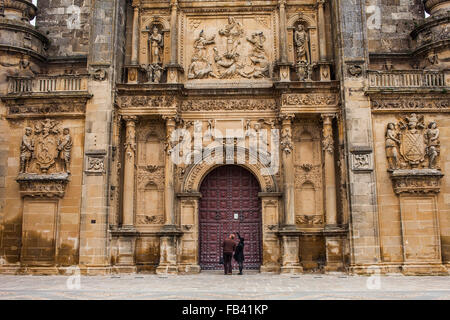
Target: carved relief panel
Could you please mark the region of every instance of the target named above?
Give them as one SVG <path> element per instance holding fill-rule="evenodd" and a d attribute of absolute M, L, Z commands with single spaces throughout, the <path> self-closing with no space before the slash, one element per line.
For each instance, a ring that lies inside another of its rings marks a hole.
<path fill-rule="evenodd" d="M 184 30 L 182 48 L 182 54 L 184 66 L 188 80 L 203 80 L 207 79 L 228 80 L 265 79 L 270 78 L 275 49 L 273 16 L 269 14 L 235 14 L 219 15 L 215 14 L 201 17 L 186 16 L 184 20 L 182 30 Z"/>
<path fill-rule="evenodd" d="M 320 227 L 324 224 L 323 211 L 323 203 L 322 159 L 320 126 L 318 121 L 311 119 L 305 119 L 295 123 L 294 128 L 294 153 L 295 175 L 295 201 L 296 223 L 305 227 Z"/>
<path fill-rule="evenodd" d="M 157 121 L 141 121 L 137 126 L 136 134 L 137 142 L 137 184 L 136 207 L 136 225 L 160 225 L 164 223 L 164 166 L 164 125 Z"/>

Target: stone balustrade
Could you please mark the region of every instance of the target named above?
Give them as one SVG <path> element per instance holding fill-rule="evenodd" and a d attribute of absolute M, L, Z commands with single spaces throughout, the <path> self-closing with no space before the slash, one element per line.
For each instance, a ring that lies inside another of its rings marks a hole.
<path fill-rule="evenodd" d="M 406 88 L 442 88 L 449 87 L 450 75 L 443 73 L 445 72 L 414 70 L 410 70 L 406 71 L 392 71 L 388 72 L 380 71 L 368 71 L 369 83 L 369 87 L 372 89 Z"/>
<path fill-rule="evenodd" d="M 13 76 L 9 77 L 9 87 L 8 94 L 33 93 L 67 92 L 72 92 L 87 91 L 88 75 L 65 75 L 63 76 L 37 76 L 33 78 L 27 77 L 17 77 Z"/>

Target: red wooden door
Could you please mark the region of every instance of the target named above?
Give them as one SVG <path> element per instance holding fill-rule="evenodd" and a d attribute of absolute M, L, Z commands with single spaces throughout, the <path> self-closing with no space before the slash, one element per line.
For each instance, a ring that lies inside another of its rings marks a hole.
<path fill-rule="evenodd" d="M 260 190 L 258 180 L 248 171 L 240 166 L 226 165 L 215 169 L 207 175 L 202 184 L 200 190 L 202 197 L 200 201 L 199 212 L 200 242 L 200 267 L 207 270 L 224 269 L 219 263 L 219 259 L 222 254 L 222 242 L 230 233 L 239 232 L 245 240 L 244 254 L 245 258 L 244 269 L 257 269 L 261 266 L 262 238 L 261 229 L 262 221 L 260 200 L 257 195 Z M 232 264 L 236 267 L 234 259 Z"/>

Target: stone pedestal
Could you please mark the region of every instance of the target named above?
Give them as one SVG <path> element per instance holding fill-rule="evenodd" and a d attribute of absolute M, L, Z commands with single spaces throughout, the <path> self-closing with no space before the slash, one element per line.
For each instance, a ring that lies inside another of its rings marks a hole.
<path fill-rule="evenodd" d="M 337 230 L 330 231 L 325 233 L 326 249 L 326 264 L 324 268 L 327 273 L 332 272 L 341 272 L 345 271 L 344 268 L 344 242 L 345 240 L 342 234 Z"/>
<path fill-rule="evenodd" d="M 172 225 L 166 225 L 162 228 L 162 232 L 160 234 L 160 261 L 158 266 L 156 269 L 156 274 L 178 274 L 178 267 L 177 250 L 178 238 L 182 235 L 181 231 L 177 230 L 176 226 Z"/>
<path fill-rule="evenodd" d="M 118 251 L 116 264 L 112 268 L 113 272 L 122 273 L 136 273 L 135 254 L 135 248 L 137 233 L 136 229 L 132 227 L 122 228 L 116 231 L 112 232 L 113 237 L 117 237 Z"/>
<path fill-rule="evenodd" d="M 183 78 L 182 80 L 183 69 L 182 66 L 181 66 L 177 64 L 168 64 L 167 66 L 166 64 L 167 74 L 167 83 L 172 84 L 174 84 L 182 82 Z"/>
<path fill-rule="evenodd" d="M 299 255 L 299 240 L 300 232 L 295 229 L 295 227 L 287 227 L 278 233 L 280 235 L 282 243 L 282 259 L 281 270 L 280 270 L 282 274 L 298 274 L 303 272 L 303 268 L 300 264 Z"/>

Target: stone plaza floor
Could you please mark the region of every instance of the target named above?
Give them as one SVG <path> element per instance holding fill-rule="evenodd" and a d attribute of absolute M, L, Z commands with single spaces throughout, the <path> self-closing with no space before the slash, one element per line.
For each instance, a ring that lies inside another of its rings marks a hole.
<path fill-rule="evenodd" d="M 414 277 L 397 275 L 376 277 L 360 276 L 315 274 L 295 275 L 278 275 L 250 273 L 241 276 L 236 274 L 228 276 L 213 272 L 203 272 L 196 275 L 187 275 L 167 276 L 147 274 L 96 276 L 22 276 L 0 275 L 0 300 L 15 299 L 130 299 L 134 300 L 155 299 L 184 299 L 191 300 L 204 299 L 208 300 L 237 299 L 286 300 L 369 299 L 419 299 L 450 300 L 450 276 L 445 277 L 433 276 Z"/>

